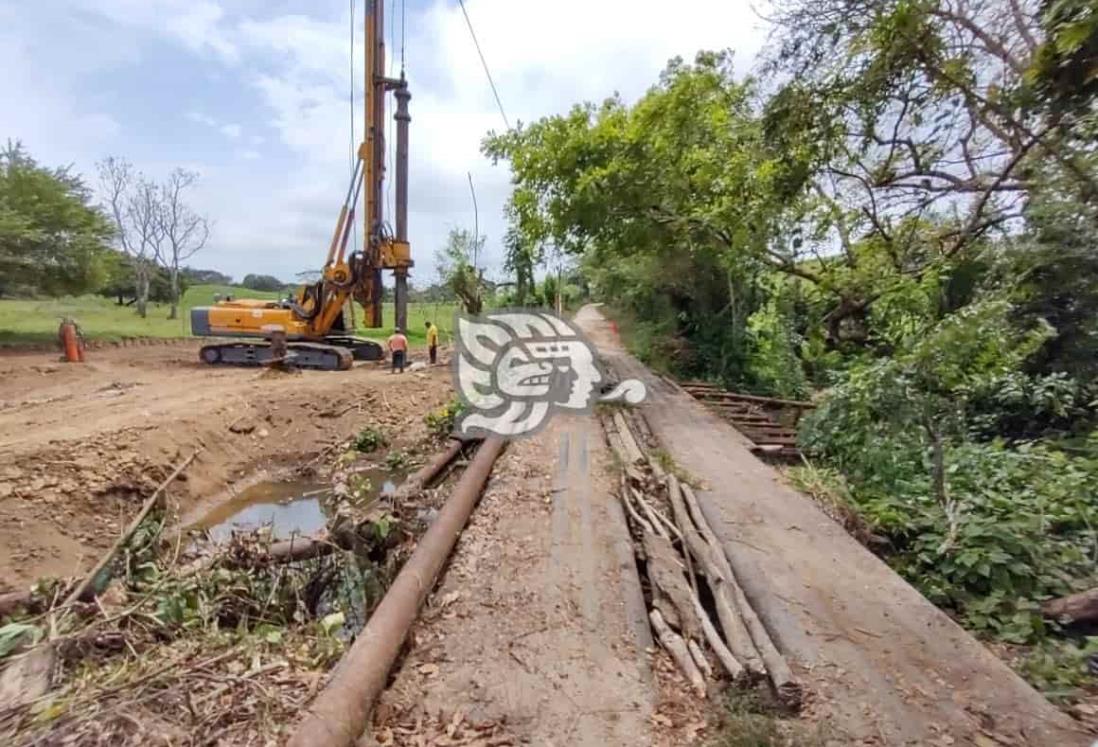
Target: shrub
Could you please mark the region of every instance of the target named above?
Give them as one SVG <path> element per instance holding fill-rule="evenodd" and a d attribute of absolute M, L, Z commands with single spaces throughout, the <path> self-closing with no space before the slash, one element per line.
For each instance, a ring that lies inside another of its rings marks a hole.
<path fill-rule="evenodd" d="M 425 423 L 432 432 L 440 437 L 446 437 L 453 431 L 456 419 L 464 410 L 464 404 L 458 398 L 453 398 L 444 405 L 428 413 L 425 417 Z"/>
<path fill-rule="evenodd" d="M 356 451 L 363 453 L 370 453 L 386 446 L 389 442 L 383 432 L 376 428 L 368 426 L 361 430 L 355 438 L 353 445 Z"/>

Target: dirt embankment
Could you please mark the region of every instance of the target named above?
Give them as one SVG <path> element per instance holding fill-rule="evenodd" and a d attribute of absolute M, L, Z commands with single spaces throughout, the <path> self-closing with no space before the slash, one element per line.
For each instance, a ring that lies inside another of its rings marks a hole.
<path fill-rule="evenodd" d="M 212 368 L 197 362 L 197 343 L 187 345 L 121 348 L 96 352 L 84 365 L 59 363 L 53 354 L 0 354 L 0 517 L 0 592 L 27 585 L 42 575 L 67 576 L 86 570 L 115 538 L 148 493 L 182 458 L 199 449 L 197 460 L 169 492 L 177 510 L 185 511 L 258 471 L 300 464 L 352 435 L 367 424 L 395 433 L 422 427 L 423 413 L 449 399 L 449 371 L 443 367 L 395 376 L 376 364 L 361 364 L 349 371 L 288 374 L 254 369 Z"/>

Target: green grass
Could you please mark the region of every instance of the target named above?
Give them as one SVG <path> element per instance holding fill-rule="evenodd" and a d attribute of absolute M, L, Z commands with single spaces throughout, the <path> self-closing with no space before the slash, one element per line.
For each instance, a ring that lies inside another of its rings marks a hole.
<path fill-rule="evenodd" d="M 438 326 L 440 343 L 449 342 L 452 338 L 453 321 L 456 304 L 440 302 L 441 303 L 410 303 L 408 310 L 408 329 L 405 334 L 411 342 L 423 344 L 426 338 L 425 322 L 429 320 Z M 393 332 L 394 312 L 394 304 L 386 301 L 383 305 L 383 327 L 376 329 L 356 328 L 357 334 L 374 339 L 385 339 Z M 355 308 L 355 320 L 361 320 L 361 308 Z"/>
<path fill-rule="evenodd" d="M 51 343 L 56 340 L 58 324 L 63 316 L 75 319 L 87 339 L 114 341 L 129 338 L 152 337 L 186 337 L 190 335 L 189 308 L 213 304 L 215 295 L 267 299 L 279 297 L 280 293 L 253 291 L 237 287 L 216 285 L 196 285 L 188 288 L 182 299 L 179 319 L 168 321 L 169 305 L 150 303 L 146 319 L 139 317 L 133 307 L 119 306 L 111 299 L 90 295 L 52 299 L 0 299 L 0 346 L 34 343 Z M 424 321 L 429 318 L 439 326 L 442 342 L 450 340 L 454 309 L 454 304 L 409 304 L 408 336 L 412 342 L 422 343 L 425 339 Z M 387 337 L 392 331 L 393 303 L 385 303 L 383 313 L 386 326 L 380 329 L 357 329 L 358 333 L 375 339 Z M 356 319 L 361 319 L 361 309 L 356 309 Z"/>

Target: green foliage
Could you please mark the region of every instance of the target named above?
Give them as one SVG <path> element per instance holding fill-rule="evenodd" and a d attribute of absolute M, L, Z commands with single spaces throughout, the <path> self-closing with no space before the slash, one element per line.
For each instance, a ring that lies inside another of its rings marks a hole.
<path fill-rule="evenodd" d="M 48 169 L 37 164 L 18 143 L 9 143 L 0 153 L 0 294 L 41 294 L 53 296 L 85 292 L 93 289 L 103 280 L 111 230 L 105 217 L 91 205 L 90 193 L 81 180 L 66 168 Z"/>
<path fill-rule="evenodd" d="M 105 259 L 106 280 L 97 290 L 98 295 L 115 299 L 119 306 L 133 304 L 137 297 L 137 291 L 134 272 L 131 259 L 121 252 L 111 251 Z M 148 300 L 157 303 L 170 303 L 172 299 L 171 277 L 168 270 L 158 266 L 150 275 Z M 179 280 L 181 298 L 190 284 L 186 273 L 181 273 Z"/>
<path fill-rule="evenodd" d="M 393 449 L 387 453 L 384 461 L 386 468 L 390 471 L 397 471 L 406 469 L 411 463 L 411 458 L 407 452 L 399 449 Z"/>
<path fill-rule="evenodd" d="M 215 270 L 183 267 L 180 270 L 181 278 L 186 280 L 190 284 L 199 284 L 230 285 L 233 281 L 231 276 Z"/>
<path fill-rule="evenodd" d="M 436 267 L 444 283 L 456 296 L 467 313 L 478 314 L 484 306 L 485 286 L 483 270 L 479 265 L 479 254 L 483 251 L 484 237 L 474 237 L 470 231 L 455 228 L 450 231 L 446 245 L 436 253 Z"/>
<path fill-rule="evenodd" d="M 371 426 L 366 426 L 358 433 L 353 442 L 355 450 L 362 453 L 369 453 L 375 451 L 388 445 L 388 440 L 385 434 L 380 430 Z"/>
<path fill-rule="evenodd" d="M 11 622 L 0 627 L 0 659 L 2 659 L 25 644 L 27 646 L 33 646 L 43 637 L 44 631 L 37 626 L 23 623 Z"/>
<path fill-rule="evenodd" d="M 770 297 L 764 305 L 748 317 L 746 324 L 750 357 L 747 370 L 749 378 L 759 390 L 769 392 L 781 397 L 796 399 L 807 397 L 808 391 L 808 380 L 799 355 L 803 342 L 796 328 L 796 322 L 789 294 L 779 291 Z"/>
<path fill-rule="evenodd" d="M 1024 677 L 1054 702 L 1071 700 L 1084 693 L 1093 680 L 1088 664 L 1089 660 L 1098 654 L 1098 637 L 1087 637 L 1080 641 L 1070 640 L 1046 640 L 1023 653 L 1012 664 Z"/>
<path fill-rule="evenodd" d="M 1098 484 L 1098 457 L 1072 456 L 1040 443 L 975 440 L 988 431 L 1001 407 L 993 399 L 988 412 L 983 411 L 989 389 L 999 397 L 1017 396 L 1002 388 L 1004 381 L 1027 381 L 1017 369 L 1042 345 L 1047 329 L 1019 330 L 1011 324 L 1010 306 L 994 300 L 969 307 L 947 318 L 889 358 L 856 366 L 807 420 L 801 434 L 804 447 L 843 472 L 850 484 L 850 499 L 874 530 L 890 540 L 889 562 L 934 602 L 955 611 L 968 626 L 1016 642 L 1036 640 L 1045 632 L 1036 601 L 1069 591 L 1092 576 L 1098 516 L 1090 485 Z M 1037 391 L 1048 394 L 1048 381 L 1030 381 Z"/>
<path fill-rule="evenodd" d="M 259 274 L 246 274 L 241 283 L 241 286 L 251 290 L 273 292 L 278 292 L 283 290 L 288 285 L 274 276 Z"/>
<path fill-rule="evenodd" d="M 464 411 L 464 404 L 459 398 L 453 398 L 444 405 L 428 413 L 425 417 L 425 423 L 431 432 L 440 437 L 446 437 L 450 435 L 454 428 L 456 418 Z"/>

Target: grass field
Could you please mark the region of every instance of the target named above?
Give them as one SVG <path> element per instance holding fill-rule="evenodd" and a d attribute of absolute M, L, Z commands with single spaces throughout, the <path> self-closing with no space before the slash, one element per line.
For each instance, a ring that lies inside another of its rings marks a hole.
<path fill-rule="evenodd" d="M 168 320 L 169 305 L 149 303 L 147 319 L 140 318 L 133 307 L 120 307 L 111 299 L 90 295 L 52 299 L 0 299 L 0 346 L 55 342 L 59 321 L 66 316 L 75 319 L 87 339 L 110 340 L 144 337 L 186 337 L 190 335 L 189 308 L 213 304 L 214 295 L 255 298 L 276 298 L 281 294 L 217 285 L 197 285 L 189 288 L 183 296 L 179 320 Z M 408 337 L 414 342 L 422 342 L 425 338 L 424 320 L 429 319 L 439 326 L 441 340 L 448 341 L 453 319 L 454 304 L 410 304 Z M 373 338 L 386 338 L 392 331 L 393 303 L 385 303 L 383 314 L 386 326 L 380 329 L 357 329 L 358 334 Z M 361 309 L 356 309 L 355 318 L 361 320 Z"/>
<path fill-rule="evenodd" d="M 408 325 L 407 336 L 411 342 L 424 342 L 426 337 L 425 322 L 429 320 L 438 326 L 441 342 L 448 342 L 451 338 L 454 313 L 456 305 L 452 303 L 410 303 L 408 310 Z M 375 339 L 387 338 L 393 331 L 394 303 L 388 302 L 383 304 L 383 313 L 384 327 L 377 329 L 356 328 L 357 334 Z M 361 319 L 361 308 L 355 308 L 355 320 Z"/>

